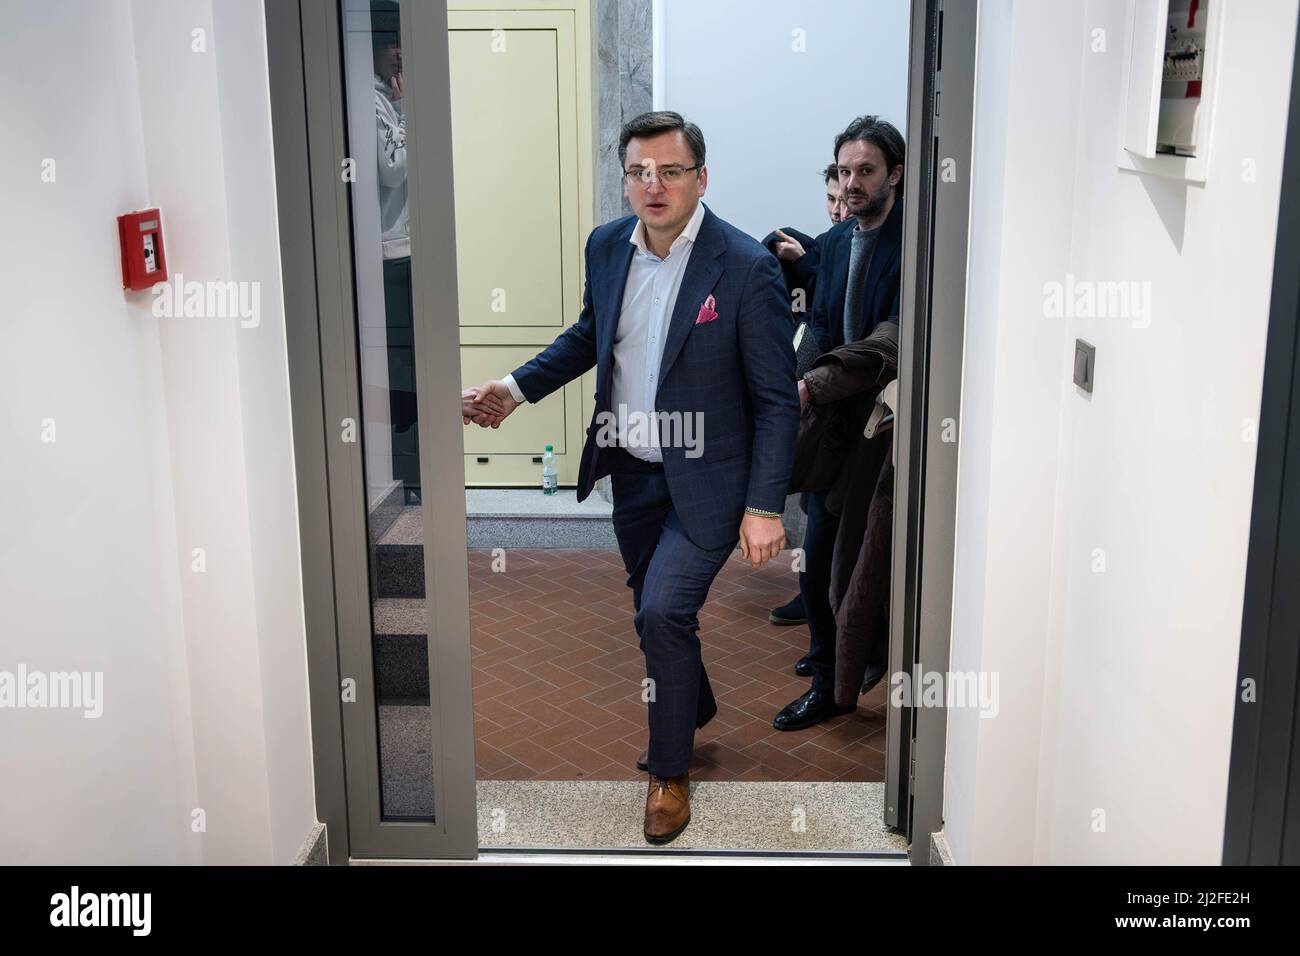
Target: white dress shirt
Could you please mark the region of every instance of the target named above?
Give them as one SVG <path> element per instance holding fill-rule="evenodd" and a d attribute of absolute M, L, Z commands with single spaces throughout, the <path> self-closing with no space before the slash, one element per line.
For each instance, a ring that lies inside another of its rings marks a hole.
<path fill-rule="evenodd" d="M 665 339 L 678 294 L 705 211 L 703 203 L 698 201 L 694 213 L 683 230 L 671 244 L 667 257 L 662 259 L 651 252 L 646 242 L 644 224 L 639 220 L 628 240 L 636 247 L 628 273 L 613 344 L 613 378 L 610 410 L 617 418 L 619 444 L 635 457 L 650 462 L 662 462 L 655 400 Z M 504 380 L 516 401 L 522 402 L 526 399 L 510 374 Z"/>

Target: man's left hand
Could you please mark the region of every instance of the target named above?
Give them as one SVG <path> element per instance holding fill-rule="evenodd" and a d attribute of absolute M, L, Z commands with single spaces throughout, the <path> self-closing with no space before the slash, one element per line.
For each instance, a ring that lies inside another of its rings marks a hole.
<path fill-rule="evenodd" d="M 746 513 L 743 518 L 739 534 L 742 556 L 751 563 L 752 569 L 757 570 L 769 560 L 777 557 L 786 542 L 783 523 L 780 517 L 768 517 Z"/>
<path fill-rule="evenodd" d="M 774 252 L 780 260 L 792 262 L 805 255 L 805 250 L 799 242 L 779 229 L 775 229 L 775 234 L 778 240 L 775 244 Z"/>

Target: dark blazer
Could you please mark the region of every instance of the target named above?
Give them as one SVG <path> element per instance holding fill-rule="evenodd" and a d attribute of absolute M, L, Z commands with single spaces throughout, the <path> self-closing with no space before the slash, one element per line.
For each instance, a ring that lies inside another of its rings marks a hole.
<path fill-rule="evenodd" d="M 881 228 L 866 276 L 860 311 L 853 319 L 854 340 L 867 336 L 879 323 L 899 314 L 899 301 L 902 226 L 904 201 L 896 197 L 892 208 Z M 826 351 L 844 344 L 843 325 L 852 234 L 857 224 L 856 217 L 851 216 L 827 232 L 821 244 L 821 257 L 812 309 L 812 326 L 820 347 Z"/>
<path fill-rule="evenodd" d="M 688 537 L 701 548 L 718 548 L 736 542 L 745 506 L 782 513 L 792 464 L 799 412 L 788 306 L 777 261 L 757 242 L 706 209 L 666 332 L 656 397 L 658 412 L 702 413 L 701 456 L 688 458 L 684 447 L 663 447 L 664 470 L 674 508 Z M 539 355 L 513 372 L 515 381 L 529 402 L 536 402 L 593 367 L 598 370 L 595 409 L 582 453 L 577 498 L 584 501 L 597 479 L 610 473 L 608 449 L 599 444 L 601 413 L 612 414 L 613 344 L 627 278 L 635 248 L 629 240 L 637 217 L 627 216 L 594 229 L 586 245 L 586 281 L 580 318 Z M 712 294 L 718 318 L 696 325 L 700 307 Z"/>
<path fill-rule="evenodd" d="M 785 227 L 781 231 L 799 242 L 805 250 L 804 255 L 793 261 L 782 260 L 778 257 L 787 291 L 792 303 L 798 290 L 803 290 L 803 314 L 792 314 L 794 328 L 800 322 L 810 319 L 814 299 L 816 278 L 821 256 L 821 243 L 829 231 L 813 238 L 791 227 Z M 763 239 L 762 244 L 775 256 L 775 246 L 780 239 L 774 230 Z"/>

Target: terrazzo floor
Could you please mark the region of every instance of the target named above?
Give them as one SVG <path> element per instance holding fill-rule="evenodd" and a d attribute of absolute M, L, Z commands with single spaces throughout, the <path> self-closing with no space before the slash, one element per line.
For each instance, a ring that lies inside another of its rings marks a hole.
<path fill-rule="evenodd" d="M 478 825 L 480 846 L 485 851 L 504 847 L 561 848 L 578 850 L 659 849 L 687 850 L 885 853 L 906 853 L 906 839 L 883 826 L 883 783 L 702 781 L 691 785 L 691 824 L 670 844 L 659 848 L 646 843 L 642 831 L 646 784 L 641 781 L 478 781 Z"/>

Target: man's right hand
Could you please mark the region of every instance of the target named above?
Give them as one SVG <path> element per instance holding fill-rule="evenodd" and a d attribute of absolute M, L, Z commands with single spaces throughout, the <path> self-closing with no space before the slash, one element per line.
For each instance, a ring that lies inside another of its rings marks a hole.
<path fill-rule="evenodd" d="M 520 403 L 516 401 L 504 381 L 498 380 L 490 380 L 482 385 L 465 391 L 462 398 L 463 419 L 465 424 L 472 422 L 483 427 L 497 428 L 513 411 Z"/>

